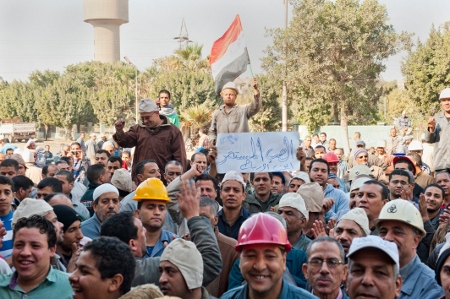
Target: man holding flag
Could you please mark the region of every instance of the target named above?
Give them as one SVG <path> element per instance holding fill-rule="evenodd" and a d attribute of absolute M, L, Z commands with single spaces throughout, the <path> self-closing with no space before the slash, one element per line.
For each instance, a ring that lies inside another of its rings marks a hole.
<path fill-rule="evenodd" d="M 214 143 L 218 133 L 226 133 L 249 132 L 248 119 L 257 113 L 261 110 L 262 103 L 256 78 L 253 78 L 252 84 L 254 91 L 254 97 L 251 103 L 243 106 L 235 104 L 239 91 L 235 83 L 231 82 L 246 71 L 247 67 L 250 63 L 248 52 L 245 44 L 242 25 L 238 14 L 232 24 L 221 38 L 214 42 L 211 52 L 210 58 L 210 62 L 215 83 L 216 92 L 219 92 L 225 104 L 221 106 L 214 112 L 209 133 L 209 139 Z"/>

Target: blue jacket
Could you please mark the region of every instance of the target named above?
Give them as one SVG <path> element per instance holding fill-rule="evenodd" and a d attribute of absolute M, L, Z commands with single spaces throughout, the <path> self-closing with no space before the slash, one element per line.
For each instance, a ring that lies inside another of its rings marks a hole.
<path fill-rule="evenodd" d="M 309 298 L 313 299 L 317 297 L 306 291 L 298 287 L 288 284 L 283 278 L 283 283 L 281 292 L 278 298 L 281 299 L 309 299 Z M 248 299 L 248 286 L 249 285 L 245 284 L 241 286 L 228 291 L 219 298 L 223 299 Z M 277 298 L 272 298 L 275 299 Z"/>
<path fill-rule="evenodd" d="M 433 299 L 438 298 L 444 294 L 441 287 L 437 283 L 435 279 L 435 275 L 434 271 L 427 266 L 421 262 L 417 255 L 413 258 L 415 259 L 414 263 L 407 276 L 402 278 L 403 284 L 400 295 L 398 299 L 404 299 L 408 298 L 415 299 Z"/>
<path fill-rule="evenodd" d="M 286 256 L 286 267 L 289 271 L 297 286 L 304 288 L 306 284 L 306 279 L 304 276 L 302 269 L 302 265 L 307 261 L 305 252 L 301 250 L 292 249 Z M 239 286 L 245 281 L 240 271 L 239 267 L 240 259 L 238 259 L 233 265 L 229 275 L 228 290 L 230 290 Z"/>
<path fill-rule="evenodd" d="M 336 213 L 338 213 L 338 211 L 345 211 L 345 212 L 350 210 L 349 204 L 349 200 L 344 192 L 338 189 L 335 189 L 332 185 L 327 183 L 327 186 L 324 191 L 324 198 L 328 198 L 330 197 L 334 199 L 334 203 L 330 210 L 326 213 L 326 217 L 327 221 L 331 218 L 335 218 L 336 220 Z"/>
<path fill-rule="evenodd" d="M 92 217 L 85 221 L 81 223 L 81 230 L 84 236 L 91 238 L 92 240 L 96 239 L 100 237 L 101 224 L 98 218 L 96 212 Z"/>

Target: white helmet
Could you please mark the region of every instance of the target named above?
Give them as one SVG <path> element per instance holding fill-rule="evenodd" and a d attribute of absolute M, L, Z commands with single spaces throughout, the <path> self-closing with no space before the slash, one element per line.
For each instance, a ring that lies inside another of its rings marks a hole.
<path fill-rule="evenodd" d="M 423 147 L 422 142 L 418 141 L 419 140 L 414 140 L 409 144 L 408 149 L 410 151 L 414 151 L 414 150 L 416 151 L 423 150 Z"/>
<path fill-rule="evenodd" d="M 406 200 L 402 199 L 395 199 L 385 204 L 381 210 L 378 219 L 375 219 L 375 223 L 378 230 L 381 222 L 386 221 L 392 220 L 402 222 L 407 224 L 419 230 L 422 237 L 426 236 L 426 232 L 424 229 L 422 218 L 418 209 L 412 204 Z"/>
<path fill-rule="evenodd" d="M 439 98 L 439 99 L 443 99 L 450 98 L 450 88 L 445 88 L 445 89 L 441 91 Z"/>

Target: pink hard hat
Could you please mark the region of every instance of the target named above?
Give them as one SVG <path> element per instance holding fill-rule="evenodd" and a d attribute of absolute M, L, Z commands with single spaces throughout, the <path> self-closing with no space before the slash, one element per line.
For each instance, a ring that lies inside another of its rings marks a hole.
<path fill-rule="evenodd" d="M 281 222 L 277 219 L 267 214 L 259 213 L 259 214 L 252 216 L 243 223 L 239 231 L 238 242 L 235 248 L 238 252 L 241 252 L 244 246 L 255 244 L 274 244 L 284 246 L 287 253 L 292 249 L 292 245 L 289 243 L 286 230 Z"/>
<path fill-rule="evenodd" d="M 329 163 L 337 163 L 339 162 L 339 158 L 332 152 L 330 152 L 326 153 L 323 157 L 323 159 L 324 159 Z"/>

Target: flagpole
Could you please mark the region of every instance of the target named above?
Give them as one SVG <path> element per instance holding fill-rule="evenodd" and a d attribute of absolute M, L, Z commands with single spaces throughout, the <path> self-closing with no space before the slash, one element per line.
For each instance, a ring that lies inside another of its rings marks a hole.
<path fill-rule="evenodd" d="M 254 75 L 252 69 L 251 64 L 248 64 L 249 68 L 250 68 L 251 76 L 254 77 Z"/>

